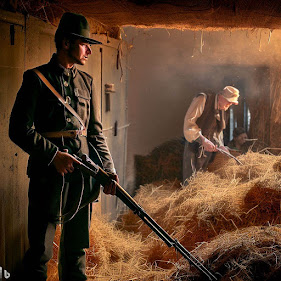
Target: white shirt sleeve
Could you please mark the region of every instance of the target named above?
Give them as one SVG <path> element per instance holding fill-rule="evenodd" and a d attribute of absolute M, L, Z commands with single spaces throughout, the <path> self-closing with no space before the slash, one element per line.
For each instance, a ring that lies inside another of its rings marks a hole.
<path fill-rule="evenodd" d="M 184 130 L 183 128 L 185 139 L 189 142 L 191 142 L 195 140 L 200 136 L 201 132 L 201 130 L 196 123 L 197 120 L 202 114 L 203 113 L 206 101 L 206 94 L 202 93 L 200 95 L 194 98 L 187 111 L 184 120 Z"/>
<path fill-rule="evenodd" d="M 223 132 L 222 130 L 219 134 L 215 133 L 214 132 L 214 136 L 213 136 L 215 141 L 217 142 L 219 146 L 224 146 Z"/>

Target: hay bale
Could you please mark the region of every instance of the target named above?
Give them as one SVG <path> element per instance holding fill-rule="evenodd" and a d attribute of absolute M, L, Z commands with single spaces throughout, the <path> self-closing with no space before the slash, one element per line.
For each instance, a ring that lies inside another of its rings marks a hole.
<path fill-rule="evenodd" d="M 159 187 L 148 185 L 141 187 L 135 198 L 152 217 L 155 221 L 176 238 L 189 250 L 195 249 L 197 243 L 209 241 L 216 236 L 225 232 L 256 225 L 263 225 L 280 222 L 281 182 L 281 176 L 276 163 L 280 163 L 280 157 L 259 154 L 250 152 L 246 155 L 241 156 L 240 160 L 246 165 L 238 166 L 234 160 L 230 159 L 224 169 L 219 169 L 217 173 L 197 173 L 196 177 L 192 178 L 187 187 L 182 187 L 172 193 L 170 185 Z M 140 233 L 146 241 L 145 248 L 148 261 L 152 263 L 161 260 L 176 262 L 177 258 L 173 249 L 162 251 L 162 241 L 156 238 L 142 221 L 130 214 L 131 223 L 122 227 L 127 230 L 133 225 L 133 231 Z M 166 190 L 165 197 L 161 195 L 161 190 Z M 152 236 L 154 239 L 145 239 Z M 163 262 L 157 262 L 163 266 Z"/>
<path fill-rule="evenodd" d="M 267 226 L 269 227 L 250 227 L 221 235 L 209 243 L 205 243 L 201 245 L 193 251 L 194 255 L 206 261 L 205 266 L 213 272 L 214 272 L 220 281 L 226 281 L 231 280 L 236 281 L 240 280 L 247 281 L 276 281 L 281 279 L 281 267 L 280 263 L 281 257 L 281 227 Z M 185 261 L 181 261 L 180 269 L 173 273 L 170 280 L 179 280 L 183 281 L 198 280 L 198 281 L 209 280 L 199 271 L 192 273 Z"/>
<path fill-rule="evenodd" d="M 147 156 L 137 155 L 135 157 L 135 164 L 136 178 L 135 176 L 136 183 L 136 187 L 146 184 L 161 180 L 173 180 L 182 178 L 182 161 L 184 146 L 184 139 L 174 139 L 166 142 L 153 149 Z"/>
<path fill-rule="evenodd" d="M 200 172 L 190 180 L 188 186 L 183 186 L 177 181 L 173 182 L 165 181 L 160 184 L 149 184 L 141 187 L 136 194 L 135 199 L 155 221 L 167 231 L 173 238 L 177 238 L 185 247 L 196 255 L 212 265 L 212 267 L 223 275 L 225 281 L 237 273 L 238 279 L 231 280 L 259 280 L 257 279 L 243 279 L 248 271 L 256 277 L 258 265 L 271 276 L 279 276 L 279 271 L 269 272 L 274 265 L 273 257 L 276 253 L 279 260 L 279 253 L 273 252 L 279 250 L 280 228 L 269 228 L 265 225 L 280 223 L 281 187 L 280 156 L 264 155 L 250 152 L 239 157 L 244 166 L 238 166 L 233 159 L 228 160 L 227 165 L 213 173 L 207 172 Z M 90 280 L 169 280 L 173 273 L 178 274 L 181 256 L 176 253 L 174 249 L 169 248 L 134 214 L 127 212 L 121 216 L 118 222 L 119 231 L 111 224 L 98 217 L 93 217 L 93 226 L 91 230 L 91 247 L 87 252 L 87 273 Z M 184 264 L 185 275 L 187 279 L 173 279 L 176 280 L 203 280 L 198 274 L 190 271 L 188 265 Z M 267 246 L 275 249 L 264 259 L 264 251 Z M 273 247 L 271 242 L 276 240 L 277 245 Z M 228 262 L 231 256 L 236 257 Z M 255 245 L 254 241 L 262 241 Z M 228 263 L 230 270 L 226 271 Z M 257 259 L 261 254 L 262 260 Z M 250 243 L 243 244 L 244 240 Z M 58 261 L 52 261 L 54 265 Z M 242 270 L 245 264 L 246 270 Z M 236 262 L 240 265 L 235 267 Z M 51 281 L 58 279 L 47 279 Z M 241 275 L 238 271 L 240 267 Z"/>

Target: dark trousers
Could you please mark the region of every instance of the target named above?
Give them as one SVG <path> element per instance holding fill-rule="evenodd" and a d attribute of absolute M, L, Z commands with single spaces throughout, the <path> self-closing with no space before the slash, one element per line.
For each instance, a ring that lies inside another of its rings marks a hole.
<path fill-rule="evenodd" d="M 201 153 L 201 149 L 199 143 L 190 143 L 186 141 L 185 142 L 184 152 L 183 159 L 183 183 L 199 170 L 203 170 L 204 171 L 206 170 L 208 165 L 212 160 L 215 154 L 216 153 L 204 151 L 204 153 Z"/>
<path fill-rule="evenodd" d="M 45 281 L 47 278 L 47 262 L 52 258 L 53 252 L 53 243 L 56 227 L 56 223 L 50 219 L 50 213 L 46 211 L 50 206 L 50 194 L 53 194 L 50 189 L 50 182 L 48 178 L 42 177 L 36 177 L 30 179 L 29 196 L 28 223 L 28 235 L 30 247 L 26 253 L 24 259 L 24 272 L 25 278 L 22 280 L 37 281 Z M 74 281 L 87 280 L 85 273 L 86 263 L 84 248 L 89 248 L 89 237 L 90 211 L 88 205 L 78 211 L 73 219 L 63 224 L 61 234 L 59 258 L 59 277 L 61 281 Z M 77 187 L 68 182 L 65 186 L 67 190 Z"/>

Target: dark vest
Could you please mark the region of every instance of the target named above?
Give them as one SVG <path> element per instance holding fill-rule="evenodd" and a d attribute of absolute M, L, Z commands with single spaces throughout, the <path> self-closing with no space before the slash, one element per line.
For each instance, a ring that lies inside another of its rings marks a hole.
<path fill-rule="evenodd" d="M 216 94 L 212 94 L 208 93 L 205 105 L 204 110 L 201 116 L 197 119 L 196 123 L 201 129 L 203 136 L 204 136 L 210 140 L 213 141 L 213 136 L 215 132 L 220 133 L 225 127 L 225 112 L 221 110 L 216 110 L 215 108 L 215 104 Z M 215 117 L 219 115 L 220 117 L 220 121 Z"/>

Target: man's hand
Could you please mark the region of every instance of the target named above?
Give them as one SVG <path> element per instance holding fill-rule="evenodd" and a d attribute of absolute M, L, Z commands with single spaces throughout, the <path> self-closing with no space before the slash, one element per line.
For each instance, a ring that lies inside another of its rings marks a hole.
<path fill-rule="evenodd" d="M 81 164 L 80 163 L 80 162 L 73 157 L 73 156 L 69 154 L 67 149 L 64 149 L 63 152 L 59 151 L 57 153 L 55 157 L 54 158 L 53 163 L 58 173 L 63 176 L 69 172 L 70 173 L 72 173 L 74 170 L 73 163 Z"/>
<path fill-rule="evenodd" d="M 220 149 L 228 153 L 230 153 L 228 148 L 225 146 L 219 146 L 219 150 Z"/>
<path fill-rule="evenodd" d="M 217 146 L 212 143 L 212 142 L 202 135 L 201 134 L 200 138 L 203 146 L 205 150 L 205 151 L 212 152 L 216 152 L 217 150 Z"/>
<path fill-rule="evenodd" d="M 106 195 L 107 194 L 115 195 L 116 193 L 116 186 L 115 182 L 119 183 L 119 179 L 117 174 L 112 174 L 108 173 L 111 179 L 115 181 L 111 181 L 108 183 L 103 185 L 104 188 L 103 191 Z"/>

